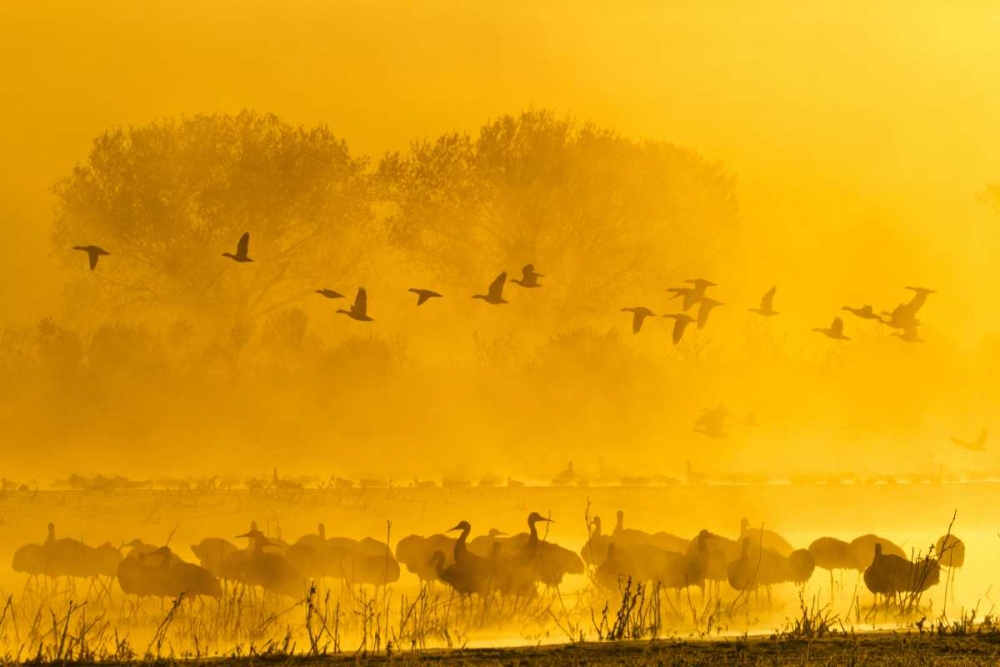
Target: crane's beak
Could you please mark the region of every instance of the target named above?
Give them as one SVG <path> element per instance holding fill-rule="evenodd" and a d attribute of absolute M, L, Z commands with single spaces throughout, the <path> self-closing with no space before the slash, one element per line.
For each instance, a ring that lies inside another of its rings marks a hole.
<path fill-rule="evenodd" d="M 509 534 L 503 531 L 497 531 L 495 534 L 495 536 L 506 536 Z"/>
<path fill-rule="evenodd" d="M 555 523 L 555 521 L 549 518 L 544 518 L 544 516 L 541 520 L 541 521 L 549 523 Z"/>
<path fill-rule="evenodd" d="M 447 531 L 445 532 L 453 532 L 457 530 L 461 530 L 461 525 L 459 524 L 455 526 Z"/>
<path fill-rule="evenodd" d="M 236 539 L 243 538 L 247 538 L 251 537 L 251 533 L 247 532 L 249 533 L 246 533 L 235 536 Z"/>

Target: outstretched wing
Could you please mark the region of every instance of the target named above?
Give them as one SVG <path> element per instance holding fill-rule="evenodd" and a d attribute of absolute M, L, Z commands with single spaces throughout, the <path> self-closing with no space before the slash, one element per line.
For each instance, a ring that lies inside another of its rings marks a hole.
<path fill-rule="evenodd" d="M 357 293 L 353 308 L 358 314 L 362 316 L 366 315 L 367 307 L 367 294 L 365 288 L 361 287 Z"/>
<path fill-rule="evenodd" d="M 493 299 L 501 299 L 507 275 L 505 271 L 499 274 L 490 285 L 488 289 L 488 295 Z"/>
<path fill-rule="evenodd" d="M 776 286 L 773 286 L 769 291 L 765 293 L 761 300 L 760 309 L 769 312 L 773 310 L 773 300 L 776 293 Z"/>
<path fill-rule="evenodd" d="M 99 254 L 92 249 L 87 251 L 88 254 L 90 270 L 92 271 L 96 268 L 99 258 Z"/>
<path fill-rule="evenodd" d="M 714 306 L 715 305 L 706 300 L 702 300 L 699 309 L 697 319 L 697 324 L 699 329 L 703 328 L 707 322 L 709 314 Z"/>
<path fill-rule="evenodd" d="M 681 340 L 686 327 L 689 321 L 682 318 L 676 318 L 672 334 L 672 338 L 674 345 L 678 344 Z"/>
<path fill-rule="evenodd" d="M 237 254 L 241 256 L 246 256 L 248 253 L 248 249 L 250 237 L 250 232 L 245 232 L 239 240 L 237 247 Z"/>
<path fill-rule="evenodd" d="M 534 269 L 533 264 L 530 263 L 525 265 L 522 269 L 522 281 L 529 282 L 534 274 Z"/>
<path fill-rule="evenodd" d="M 641 329 L 645 315 L 645 314 L 638 310 L 633 311 L 633 333 L 638 334 Z"/>

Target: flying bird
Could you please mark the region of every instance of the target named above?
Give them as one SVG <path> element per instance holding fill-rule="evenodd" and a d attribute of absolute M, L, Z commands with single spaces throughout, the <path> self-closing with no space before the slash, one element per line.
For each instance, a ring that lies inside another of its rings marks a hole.
<path fill-rule="evenodd" d="M 358 291 L 350 310 L 338 309 L 336 313 L 342 313 L 355 320 L 367 322 L 373 321 L 373 319 L 367 315 L 367 294 L 365 288 L 361 287 Z"/>
<path fill-rule="evenodd" d="M 629 312 L 633 313 L 633 325 L 632 327 L 634 335 L 640 332 L 643 322 L 646 317 L 654 316 L 653 312 L 647 308 L 639 306 L 641 307 L 634 307 L 622 308 L 620 312 Z"/>
<path fill-rule="evenodd" d="M 728 436 L 725 430 L 725 425 L 731 414 L 724 404 L 720 404 L 719 406 L 713 409 L 704 409 L 702 415 L 695 421 L 695 432 L 714 438 L 724 438 Z"/>
<path fill-rule="evenodd" d="M 431 298 L 439 298 L 443 296 L 436 292 L 427 289 L 411 288 L 407 291 L 416 294 L 418 298 L 416 306 L 419 306 L 423 304 Z"/>
<path fill-rule="evenodd" d="M 489 286 L 486 295 L 476 294 L 472 298 L 477 299 L 481 299 L 490 304 L 496 305 L 509 303 L 503 297 L 503 291 L 507 276 L 505 270 L 497 276 Z"/>
<path fill-rule="evenodd" d="M 892 332 L 891 335 L 897 337 L 906 342 L 923 342 L 923 339 L 919 337 L 917 326 L 910 326 L 905 328 L 902 333 L 896 332 Z"/>
<path fill-rule="evenodd" d="M 519 285 L 524 288 L 536 288 L 542 286 L 537 279 L 545 275 L 535 272 L 533 265 L 529 263 L 522 268 L 522 279 L 512 279 L 511 282 Z"/>
<path fill-rule="evenodd" d="M 983 428 L 977 438 L 972 441 L 968 441 L 955 437 L 951 438 L 952 443 L 960 447 L 973 451 L 984 451 L 988 433 L 987 429 Z"/>
<path fill-rule="evenodd" d="M 697 318 L 697 325 L 699 329 L 703 328 L 707 322 L 710 312 L 716 307 L 725 305 L 724 303 L 707 297 L 702 297 L 700 303 Z"/>
<path fill-rule="evenodd" d="M 315 290 L 315 293 L 319 294 L 328 299 L 334 299 L 343 298 L 343 295 L 331 289 L 324 288 Z"/>
<path fill-rule="evenodd" d="M 671 287 L 666 290 L 674 294 L 674 296 L 670 299 L 674 299 L 683 297 L 683 310 L 687 311 L 701 299 L 694 288 L 682 287 Z"/>
<path fill-rule="evenodd" d="M 843 321 L 840 317 L 836 317 L 829 328 L 814 328 L 812 331 L 820 332 L 830 338 L 838 340 L 849 340 L 851 339 L 843 334 Z"/>
<path fill-rule="evenodd" d="M 110 253 L 102 248 L 94 245 L 90 245 L 86 246 L 76 246 L 72 249 L 87 253 L 89 260 L 90 271 L 92 271 L 96 268 L 100 256 L 106 255 L 110 255 Z"/>
<path fill-rule="evenodd" d="M 662 316 L 665 318 L 670 318 L 675 320 L 673 328 L 672 339 L 675 345 L 679 343 L 687 326 L 695 321 L 695 319 L 685 313 L 680 313 L 676 314 L 666 314 Z"/>
<path fill-rule="evenodd" d="M 871 305 L 866 304 L 859 308 L 855 308 L 848 306 L 841 307 L 841 310 L 850 312 L 856 316 L 863 319 L 874 319 L 876 320 L 881 319 L 879 315 L 875 313 Z"/>
<path fill-rule="evenodd" d="M 776 293 L 776 285 L 762 296 L 759 308 L 754 309 L 750 309 L 750 311 L 766 317 L 778 315 L 779 313 L 773 309 L 773 300 Z"/>
<path fill-rule="evenodd" d="M 689 279 L 684 282 L 686 282 L 694 285 L 695 287 L 696 293 L 700 296 L 704 294 L 705 290 L 709 287 L 717 286 L 716 283 L 712 282 L 708 280 L 697 278 L 699 279 Z"/>
<path fill-rule="evenodd" d="M 227 257 L 239 263 L 246 263 L 254 261 L 248 255 L 248 249 L 250 237 L 249 232 L 245 232 L 241 237 L 237 245 L 237 250 L 235 254 L 229 253 L 223 253 L 222 256 Z"/>

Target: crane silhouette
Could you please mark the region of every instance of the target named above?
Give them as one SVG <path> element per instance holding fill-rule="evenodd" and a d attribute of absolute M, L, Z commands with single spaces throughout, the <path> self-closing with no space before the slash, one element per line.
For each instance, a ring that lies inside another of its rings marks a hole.
<path fill-rule="evenodd" d="M 250 238 L 250 232 L 245 232 L 238 241 L 236 253 L 223 253 L 222 256 L 229 258 L 239 263 L 243 263 L 254 262 L 248 255 L 248 250 Z"/>
<path fill-rule="evenodd" d="M 680 342 L 688 325 L 696 321 L 695 319 L 685 313 L 678 313 L 676 314 L 666 314 L 662 316 L 665 318 L 675 319 L 672 334 L 672 340 L 675 345 Z"/>
<path fill-rule="evenodd" d="M 364 287 L 359 288 L 350 310 L 338 309 L 336 313 L 341 313 L 346 315 L 355 320 L 366 322 L 375 321 L 367 313 L 367 293 Z"/>
<path fill-rule="evenodd" d="M 88 255 L 90 270 L 93 271 L 96 267 L 101 256 L 111 255 L 110 253 L 99 246 L 93 245 L 88 245 L 86 246 L 74 246 L 73 249 L 84 252 Z"/>
<path fill-rule="evenodd" d="M 640 306 L 638 307 L 632 307 L 622 308 L 620 312 L 629 312 L 633 314 L 633 322 L 632 329 L 634 334 L 638 334 L 642 327 L 643 321 L 648 317 L 654 316 L 654 313 L 650 309 Z"/>
<path fill-rule="evenodd" d="M 856 316 L 862 319 L 877 320 L 881 319 L 879 315 L 875 313 L 872 306 L 867 303 L 860 308 L 855 308 L 848 306 L 841 307 L 841 310 L 850 312 Z"/>
<path fill-rule="evenodd" d="M 408 292 L 416 294 L 418 298 L 416 305 L 419 306 L 423 304 L 432 298 L 442 298 L 441 294 L 428 289 L 410 288 Z"/>
<path fill-rule="evenodd" d="M 762 316 L 767 317 L 778 315 L 779 313 L 773 309 L 773 300 L 776 293 L 776 286 L 774 286 L 762 296 L 759 307 L 750 309 L 750 311 L 758 314 Z"/>
<path fill-rule="evenodd" d="M 826 328 L 814 328 L 812 331 L 821 333 L 832 339 L 839 340 L 851 340 L 843 332 L 843 320 L 839 317 L 835 317 L 830 327 Z"/>
<path fill-rule="evenodd" d="M 545 275 L 535 272 L 533 265 L 529 263 L 522 268 L 522 279 L 512 279 L 511 282 L 525 288 L 537 288 L 542 286 L 537 279 Z"/>
<path fill-rule="evenodd" d="M 499 305 L 509 303 L 503 297 L 503 291 L 507 276 L 505 271 L 499 274 L 488 287 L 487 294 L 483 295 L 481 294 L 473 295 L 473 299 L 481 299 L 492 305 Z"/>
<path fill-rule="evenodd" d="M 328 299 L 334 299 L 343 298 L 343 295 L 331 289 L 324 288 L 315 290 L 315 293 L 319 294 L 324 297 Z"/>
<path fill-rule="evenodd" d="M 697 318 L 697 325 L 699 329 L 703 329 L 707 322 L 709 315 L 714 308 L 725 305 L 724 303 L 707 297 L 701 297 Z"/>

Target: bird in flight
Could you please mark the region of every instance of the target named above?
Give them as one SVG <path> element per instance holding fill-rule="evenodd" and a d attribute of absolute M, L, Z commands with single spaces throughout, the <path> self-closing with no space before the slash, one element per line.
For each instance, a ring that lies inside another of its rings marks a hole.
<path fill-rule="evenodd" d="M 829 328 L 814 328 L 812 331 L 820 332 L 832 339 L 841 340 L 849 340 L 851 339 L 843 334 L 843 321 L 840 317 L 836 317 Z"/>
<path fill-rule="evenodd" d="M 477 299 L 481 299 L 490 304 L 496 305 L 508 303 L 503 297 L 503 291 L 507 276 L 505 271 L 499 274 L 488 287 L 488 291 L 486 295 L 476 294 L 472 298 Z"/>
<path fill-rule="evenodd" d="M 407 291 L 416 294 L 418 298 L 416 306 L 419 306 L 423 304 L 431 298 L 439 298 L 443 296 L 436 292 L 427 289 L 411 288 Z"/>
<path fill-rule="evenodd" d="M 977 438 L 972 441 L 968 441 L 954 437 L 951 438 L 952 443 L 960 447 L 973 451 L 984 451 L 988 434 L 987 429 L 983 428 Z"/>
<path fill-rule="evenodd" d="M 680 342 L 687 326 L 695 321 L 695 319 L 685 313 L 679 313 L 675 314 L 666 314 L 662 316 L 665 318 L 670 318 L 675 320 L 673 328 L 672 339 L 675 345 Z"/>
<path fill-rule="evenodd" d="M 72 249 L 87 253 L 89 261 L 90 270 L 92 271 L 96 268 L 100 256 L 106 255 L 110 255 L 110 253 L 102 248 L 94 245 L 90 245 L 86 246 L 76 246 Z"/>
<path fill-rule="evenodd" d="M 759 308 L 754 309 L 750 309 L 750 311 L 766 317 L 778 315 L 779 313 L 773 309 L 773 300 L 776 293 L 776 285 L 762 296 Z"/>
<path fill-rule="evenodd" d="M 891 335 L 895 336 L 906 342 L 924 342 L 922 338 L 919 337 L 917 325 L 905 327 L 902 333 L 896 332 L 892 332 Z"/>
<path fill-rule="evenodd" d="M 319 294 L 328 299 L 334 299 L 343 298 L 343 295 L 331 289 L 324 288 L 315 290 L 315 293 Z"/>
<path fill-rule="evenodd" d="M 707 297 L 701 297 L 697 318 L 697 325 L 699 329 L 703 328 L 707 322 L 710 312 L 716 307 L 725 305 L 724 303 Z"/>
<path fill-rule="evenodd" d="M 855 308 L 848 306 L 841 307 L 841 310 L 847 311 L 862 319 L 876 320 L 881 319 L 879 315 L 875 313 L 872 306 L 867 303 L 860 308 Z"/>
<path fill-rule="evenodd" d="M 697 295 L 694 288 L 684 287 L 671 287 L 666 289 L 675 295 L 670 299 L 683 298 L 682 308 L 686 311 L 698 302 L 701 297 Z"/>
<path fill-rule="evenodd" d="M 724 405 L 720 405 L 713 409 L 704 409 L 702 415 L 695 421 L 695 432 L 714 438 L 724 438 L 728 435 L 725 429 L 726 423 L 730 416 L 729 410 Z"/>
<path fill-rule="evenodd" d="M 358 291 L 350 310 L 338 309 L 337 312 L 347 315 L 355 320 L 369 322 L 374 320 L 367 315 L 367 294 L 365 288 L 361 287 Z"/>
<path fill-rule="evenodd" d="M 235 254 L 229 253 L 223 253 L 222 256 L 227 257 L 239 263 L 246 263 L 254 261 L 248 256 L 248 249 L 250 237 L 249 232 L 245 232 L 240 238 L 237 246 L 237 250 Z"/>
<path fill-rule="evenodd" d="M 519 285 L 524 288 L 535 288 L 543 286 L 536 280 L 545 275 L 535 272 L 533 265 L 529 263 L 522 268 L 522 279 L 512 279 L 511 282 Z"/>
<path fill-rule="evenodd" d="M 633 320 L 632 329 L 634 334 L 638 334 L 640 332 L 643 322 L 646 317 L 654 316 L 654 314 L 649 308 L 639 306 L 641 307 L 632 307 L 622 308 L 620 312 L 628 312 L 633 313 Z"/>

